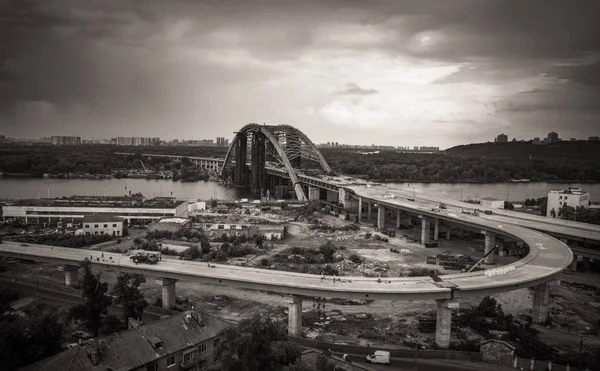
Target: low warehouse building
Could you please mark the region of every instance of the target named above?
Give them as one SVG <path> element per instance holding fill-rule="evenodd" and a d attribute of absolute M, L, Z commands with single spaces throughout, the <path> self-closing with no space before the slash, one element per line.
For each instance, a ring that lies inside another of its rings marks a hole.
<path fill-rule="evenodd" d="M 176 217 L 165 218 L 161 219 L 157 222 L 153 223 L 148 226 L 148 230 L 152 232 L 158 231 L 162 231 L 177 232 L 181 230 L 186 229 L 191 227 L 191 219 Z"/>

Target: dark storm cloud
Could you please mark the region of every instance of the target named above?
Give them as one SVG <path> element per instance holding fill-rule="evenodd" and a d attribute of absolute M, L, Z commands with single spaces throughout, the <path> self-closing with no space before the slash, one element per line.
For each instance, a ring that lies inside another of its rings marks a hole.
<path fill-rule="evenodd" d="M 340 91 L 339 94 L 344 95 L 367 95 L 378 94 L 379 92 L 375 89 L 368 89 L 360 87 L 358 84 L 354 83 L 346 83 L 346 88 Z"/>
<path fill-rule="evenodd" d="M 551 110 L 590 112 L 597 103 L 600 83 L 599 63 L 585 60 L 600 51 L 600 28 L 597 23 L 600 0 L 582 0 L 575 3 L 561 0 L 459 0 L 451 1 L 429 0 L 308 0 L 304 1 L 264 0 L 147 0 L 49 0 L 0 0 L 0 124 L 11 124 L 15 113 L 33 108 L 34 112 L 63 112 L 56 118 L 72 128 L 92 122 L 115 122 L 115 136 L 124 124 L 133 129 L 152 124 L 156 135 L 166 134 L 164 121 L 196 122 L 198 116 L 223 113 L 230 120 L 238 120 L 238 116 L 228 116 L 232 103 L 239 104 L 264 91 L 264 86 L 275 85 L 306 52 L 376 53 L 417 63 L 463 64 L 457 72 L 436 81 L 439 85 L 468 83 L 501 84 L 546 76 L 551 82 L 540 92 L 504 98 L 497 112 L 536 112 Z M 376 84 L 380 91 L 350 83 L 336 95 L 384 95 L 385 89 Z M 90 116 L 89 120 L 72 119 L 62 113 L 76 111 Z M 44 126 L 44 115 L 38 122 L 23 120 L 18 125 Z M 359 30 L 341 31 L 334 27 L 349 24 L 356 26 Z M 362 81 L 348 76 L 334 85 L 339 86 L 348 80 Z M 266 105 L 264 111 L 277 109 Z M 327 102 L 315 102 L 315 108 Z M 368 34 L 361 39 L 358 31 Z M 327 38 L 329 29 L 335 37 Z"/>
<path fill-rule="evenodd" d="M 549 90 L 544 90 L 538 89 L 522 92 L 517 94 L 513 97 L 497 103 L 497 107 L 499 111 L 512 112 L 560 111 L 569 112 L 596 113 L 600 113 L 600 91 L 589 87 L 581 87 L 566 85 Z"/>
<path fill-rule="evenodd" d="M 600 87 L 600 62 L 596 62 L 594 63 L 570 66 L 562 66 L 554 67 L 549 74 L 560 79 L 566 79 L 580 84 L 586 86 Z"/>

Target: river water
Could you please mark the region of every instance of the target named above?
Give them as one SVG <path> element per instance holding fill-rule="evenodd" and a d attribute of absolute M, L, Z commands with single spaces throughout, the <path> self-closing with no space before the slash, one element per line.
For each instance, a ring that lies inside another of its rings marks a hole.
<path fill-rule="evenodd" d="M 19 198 L 59 197 L 77 195 L 97 195 L 116 196 L 139 192 L 147 197 L 170 196 L 181 198 L 202 198 L 233 199 L 245 195 L 238 190 L 224 187 L 215 182 L 177 182 L 161 179 L 156 180 L 136 179 L 108 179 L 104 180 L 82 179 L 51 179 L 29 178 L 0 178 L 0 199 Z M 591 202 L 598 202 L 600 194 L 600 183 L 584 184 L 574 184 L 539 182 L 530 183 L 497 183 L 487 184 L 465 183 L 412 183 L 394 184 L 394 186 L 420 193 L 442 196 L 458 200 L 476 199 L 482 197 L 492 197 L 500 199 L 515 201 L 521 201 L 527 198 L 545 197 L 551 189 L 563 189 L 569 186 L 579 187 L 590 192 Z"/>

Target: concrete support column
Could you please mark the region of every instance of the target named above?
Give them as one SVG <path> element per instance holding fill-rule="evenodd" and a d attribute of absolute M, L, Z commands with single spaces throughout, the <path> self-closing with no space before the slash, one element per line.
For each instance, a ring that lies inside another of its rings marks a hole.
<path fill-rule="evenodd" d="M 358 200 L 358 221 L 360 224 L 362 217 L 362 197 L 359 197 Z"/>
<path fill-rule="evenodd" d="M 487 254 L 494 249 L 496 241 L 496 235 L 493 233 L 486 231 L 484 231 L 485 239 L 485 245 L 484 254 L 487 255 L 483 263 L 486 264 L 495 264 L 496 262 L 496 255 L 495 251 L 491 253 L 488 256 Z"/>
<path fill-rule="evenodd" d="M 422 223 L 421 240 L 421 244 L 425 244 L 430 242 L 430 237 L 431 221 L 429 217 L 423 216 L 422 217 Z"/>
<path fill-rule="evenodd" d="M 300 336 L 302 329 L 302 297 L 294 295 L 289 303 L 288 316 L 288 334 L 292 336 Z"/>
<path fill-rule="evenodd" d="M 543 323 L 547 320 L 548 316 L 548 312 L 549 292 L 547 283 L 543 283 L 535 286 L 534 288 L 533 299 L 532 318 L 534 323 Z"/>
<path fill-rule="evenodd" d="M 458 235 L 460 240 L 464 239 L 465 235 L 465 230 L 461 228 L 459 228 L 458 231 Z"/>
<path fill-rule="evenodd" d="M 574 254 L 573 255 L 573 259 L 570 265 L 569 269 L 574 272 L 577 271 L 577 266 L 578 256 Z"/>
<path fill-rule="evenodd" d="M 370 221 L 371 221 L 372 215 L 371 216 L 372 212 L 372 203 L 370 200 L 368 203 L 367 216 L 367 220 Z"/>
<path fill-rule="evenodd" d="M 451 334 L 451 317 L 452 311 L 448 305 L 452 300 L 436 300 L 437 304 L 437 312 L 436 329 L 435 342 L 440 348 L 444 349 L 448 349 L 450 344 Z"/>
<path fill-rule="evenodd" d="M 338 195 L 339 199 L 339 203 L 344 207 L 346 207 L 347 202 L 349 199 L 349 195 L 344 188 L 339 188 Z"/>
<path fill-rule="evenodd" d="M 176 282 L 179 280 L 167 278 L 162 278 L 159 280 L 162 286 L 162 306 L 167 309 L 172 307 L 176 305 Z"/>
<path fill-rule="evenodd" d="M 396 228 L 399 229 L 401 225 L 401 210 L 397 209 L 399 210 L 396 210 Z"/>
<path fill-rule="evenodd" d="M 451 230 L 448 226 L 446 229 L 446 240 L 451 240 Z"/>
<path fill-rule="evenodd" d="M 385 228 L 385 207 L 379 204 L 378 203 L 377 210 L 378 208 L 377 224 L 378 228 Z"/>
<path fill-rule="evenodd" d="M 436 218 L 434 220 L 434 241 L 438 241 L 439 237 L 440 219 Z"/>
<path fill-rule="evenodd" d="M 318 201 L 320 198 L 320 189 L 317 187 L 309 186 L 308 189 L 308 195 L 309 201 Z"/>
<path fill-rule="evenodd" d="M 70 287 L 77 283 L 79 280 L 79 267 L 75 266 L 66 265 L 64 266 L 65 280 L 65 286 Z"/>

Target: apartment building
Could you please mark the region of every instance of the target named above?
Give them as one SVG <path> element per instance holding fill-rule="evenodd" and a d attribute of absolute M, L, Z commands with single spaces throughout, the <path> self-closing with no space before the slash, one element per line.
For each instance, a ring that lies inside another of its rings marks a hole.
<path fill-rule="evenodd" d="M 22 371 L 161 371 L 204 371 L 221 369 L 221 360 L 218 350 L 221 344 L 220 333 L 233 324 L 214 317 L 189 311 L 96 340 L 92 340 L 20 369 Z"/>

